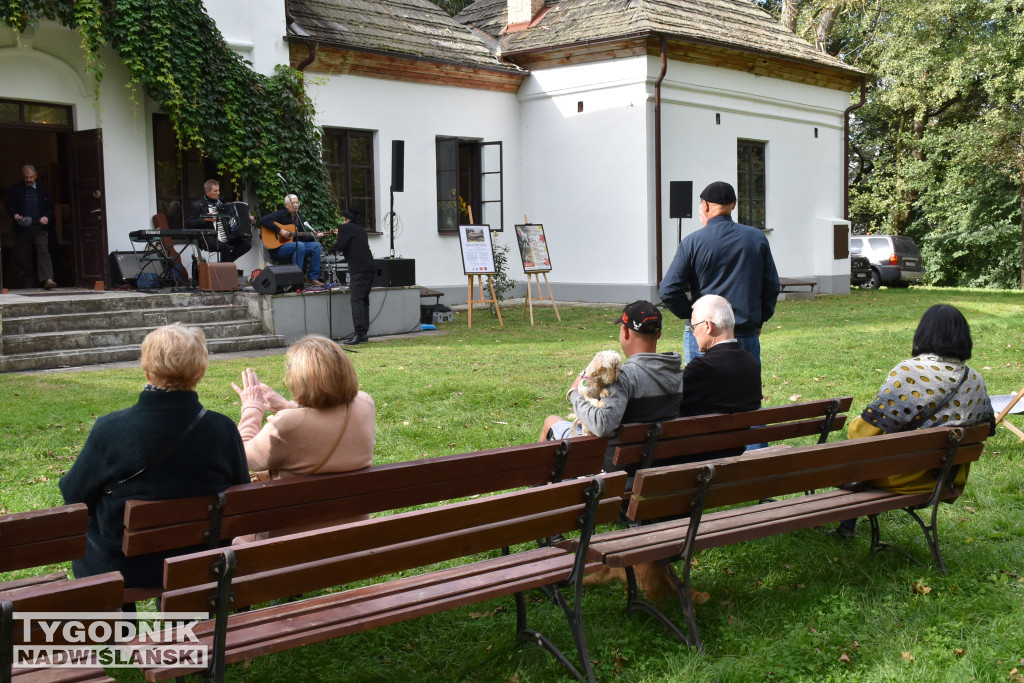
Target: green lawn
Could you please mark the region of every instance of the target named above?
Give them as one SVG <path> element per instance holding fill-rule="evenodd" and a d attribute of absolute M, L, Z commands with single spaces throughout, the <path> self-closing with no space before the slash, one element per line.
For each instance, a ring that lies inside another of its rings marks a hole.
<path fill-rule="evenodd" d="M 1024 681 L 1024 446 L 1001 427 L 974 468 L 964 497 L 941 510 L 940 534 L 951 575 L 943 576 L 928 561 L 922 569 L 897 551 L 869 557 L 866 523 L 853 541 L 843 542 L 810 530 L 698 554 L 694 583 L 713 597 L 696 611 L 706 650 L 702 655 L 687 650 L 643 614 L 624 622 L 622 588 L 615 584 L 587 589 L 585 607 L 590 648 L 599 680 L 650 681 Z M 363 345 L 353 357 L 363 386 L 377 401 L 377 463 L 456 453 L 532 441 L 545 415 L 568 412 L 563 392 L 596 351 L 617 347 L 617 327 L 609 323 L 622 309 L 563 308 L 561 324 L 550 310 L 535 311 L 537 326 L 522 325 L 519 309 L 505 310 L 505 329 L 482 310 L 467 331 L 464 312 L 442 327 L 447 335 Z M 940 301 L 958 306 L 971 323 L 976 347 L 970 364 L 983 372 L 991 394 L 1013 393 L 1024 384 L 1022 292 L 915 288 L 852 292 L 851 296 L 782 302 L 761 336 L 765 405 L 852 394 L 855 414 L 873 397 L 886 371 L 909 355 L 915 323 L 926 308 Z M 493 602 L 230 667 L 228 679 L 251 681 L 553 681 L 566 679 L 562 671 L 539 647 L 514 645 L 514 608 L 510 600 Z M 95 417 L 132 404 L 145 379 L 137 368 L 58 374 L 0 375 L 0 396 L 5 407 L 0 417 L 0 512 L 14 512 L 60 504 L 57 481 L 79 452 Z M 284 368 L 282 355 L 239 361 L 214 361 L 199 390 L 205 406 L 237 418 L 239 401 L 229 385 L 247 364 L 278 389 Z M 883 536 L 924 560 L 929 556 L 916 524 L 901 512 L 883 518 Z M 531 623 L 570 653 L 573 649 L 558 608 L 535 603 Z M 661 350 L 681 350 L 682 323 L 668 316 Z M 119 680 L 142 680 L 136 672 L 117 671 Z"/>

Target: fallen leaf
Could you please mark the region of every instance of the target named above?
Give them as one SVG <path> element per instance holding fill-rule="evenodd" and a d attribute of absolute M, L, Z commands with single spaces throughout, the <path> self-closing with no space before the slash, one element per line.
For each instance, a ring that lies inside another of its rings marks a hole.
<path fill-rule="evenodd" d="M 915 660 L 914 656 L 910 653 L 908 652 L 902 652 L 902 659 L 906 661 L 913 661 Z"/>
<path fill-rule="evenodd" d="M 725 567 L 725 572 L 727 576 L 731 576 L 735 574 L 735 572 L 729 567 Z"/>
<path fill-rule="evenodd" d="M 932 588 L 924 584 L 923 580 L 919 580 L 911 584 L 912 585 L 914 592 L 924 595 L 926 595 L 931 592 Z"/>
<path fill-rule="evenodd" d="M 812 625 L 808 625 L 808 632 L 814 634 L 818 633 L 817 629 L 815 629 Z"/>
<path fill-rule="evenodd" d="M 964 505 L 964 508 L 966 511 L 974 513 L 977 512 L 977 509 L 973 507 Z"/>
<path fill-rule="evenodd" d="M 799 394 L 794 394 L 789 397 L 790 402 L 795 402 L 799 400 L 802 396 Z"/>
<path fill-rule="evenodd" d="M 966 655 L 967 651 L 963 648 L 955 648 L 953 651 L 954 656 L 959 657 Z"/>
<path fill-rule="evenodd" d="M 613 654 L 614 667 L 617 672 L 621 672 L 623 668 L 624 663 L 628 661 L 628 659 L 622 656 L 619 650 L 615 649 L 612 654 Z"/>
<path fill-rule="evenodd" d="M 846 663 L 850 663 L 851 661 L 850 657 L 845 653 L 844 653 L 839 657 L 839 661 L 845 662 Z"/>
<path fill-rule="evenodd" d="M 710 598 L 710 593 L 706 592 L 696 591 L 691 589 L 691 595 L 692 599 L 695 604 L 700 605 L 705 604 Z"/>

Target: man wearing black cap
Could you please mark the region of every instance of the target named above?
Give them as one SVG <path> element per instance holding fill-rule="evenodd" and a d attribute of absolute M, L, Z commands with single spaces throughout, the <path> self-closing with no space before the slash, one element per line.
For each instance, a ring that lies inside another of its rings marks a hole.
<path fill-rule="evenodd" d="M 602 399 L 603 407 L 593 405 L 579 393 L 578 388 L 585 378 L 582 372 L 576 379 L 567 395 L 579 422 L 586 426 L 591 433 L 597 436 L 612 436 L 623 422 L 653 422 L 678 417 L 683 388 L 683 375 L 680 355 L 674 352 L 657 353 L 657 344 L 661 335 L 662 321 L 661 313 L 651 302 L 640 300 L 626 306 L 621 317 L 612 322 L 620 326 L 619 342 L 627 359 L 622 366 L 619 378 L 607 387 L 610 395 Z M 566 438 L 570 435 L 571 423 L 556 415 L 546 418 L 541 434 L 541 440 Z M 605 455 L 605 471 L 618 469 L 610 461 L 615 449 L 611 447 Z"/>
<path fill-rule="evenodd" d="M 676 316 L 689 321 L 693 303 L 706 294 L 717 294 L 731 302 L 735 315 L 735 335 L 741 346 L 760 361 L 759 337 L 762 325 L 772 317 L 780 289 L 778 275 L 767 238 L 759 229 L 733 222 L 731 215 L 736 203 L 735 191 L 729 183 L 719 181 L 709 184 L 700 195 L 700 219 L 705 227 L 686 236 L 679 245 L 677 252 L 660 286 L 660 298 Z M 684 354 L 687 362 L 701 354 L 689 323 L 684 330 Z"/>
<path fill-rule="evenodd" d="M 354 209 L 347 209 L 341 212 L 342 222 L 338 229 L 337 240 L 330 250 L 331 253 L 342 252 L 349 268 L 348 275 L 354 333 L 340 342 L 344 344 L 360 344 L 368 341 L 369 317 L 369 294 L 371 289 L 375 268 L 374 258 L 368 244 L 368 237 L 366 228 L 356 222 L 357 215 Z"/>

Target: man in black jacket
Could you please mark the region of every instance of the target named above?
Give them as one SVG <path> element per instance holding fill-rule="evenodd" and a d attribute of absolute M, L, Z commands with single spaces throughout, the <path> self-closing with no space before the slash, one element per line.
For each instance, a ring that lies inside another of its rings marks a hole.
<path fill-rule="evenodd" d="M 204 196 L 190 205 L 186 217 L 186 227 L 190 229 L 214 229 L 217 233 L 215 240 L 204 240 L 204 245 L 207 251 L 218 251 L 221 262 L 234 262 L 251 249 L 251 236 L 246 228 L 242 233 L 232 236 L 229 223 L 246 217 L 233 217 L 225 215 L 219 207 L 224 206 L 220 199 L 220 183 L 212 178 L 204 183 Z"/>
<path fill-rule="evenodd" d="M 331 253 L 342 252 L 349 268 L 349 285 L 354 333 L 341 341 L 344 344 L 359 344 L 368 341 L 369 315 L 369 297 L 375 270 L 374 258 L 368 244 L 368 236 L 365 227 L 356 222 L 357 216 L 354 209 L 347 209 L 341 212 L 342 222 L 338 230 L 337 240 L 331 249 Z"/>
<path fill-rule="evenodd" d="M 17 237 L 20 256 L 21 278 L 23 287 L 29 288 L 40 282 L 45 289 L 53 289 L 57 286 L 53 278 L 53 269 L 48 247 L 48 228 L 54 219 L 54 204 L 48 188 L 37 180 L 37 171 L 33 165 L 29 164 L 22 167 L 23 182 L 10 187 L 5 203 L 6 209 L 11 216 Z M 35 267 L 33 267 L 33 249 L 35 253 Z"/>

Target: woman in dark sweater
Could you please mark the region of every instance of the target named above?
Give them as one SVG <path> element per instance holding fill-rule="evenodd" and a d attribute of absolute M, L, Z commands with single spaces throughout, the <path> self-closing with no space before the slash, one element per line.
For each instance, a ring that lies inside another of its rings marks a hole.
<path fill-rule="evenodd" d="M 207 370 L 208 354 L 201 329 L 174 324 L 155 329 L 143 340 L 141 363 L 148 382 L 134 406 L 98 418 L 72 469 L 58 483 L 66 503 L 84 502 L 89 508 L 86 556 L 71 562 L 74 575 L 79 578 L 111 571 L 122 571 L 126 587 L 152 587 L 161 585 L 163 558 L 201 548 L 127 558 L 121 551 L 125 502 L 130 499 L 155 500 L 210 495 L 250 480 L 243 445 L 233 420 L 224 415 L 202 409 L 195 388 Z"/>

